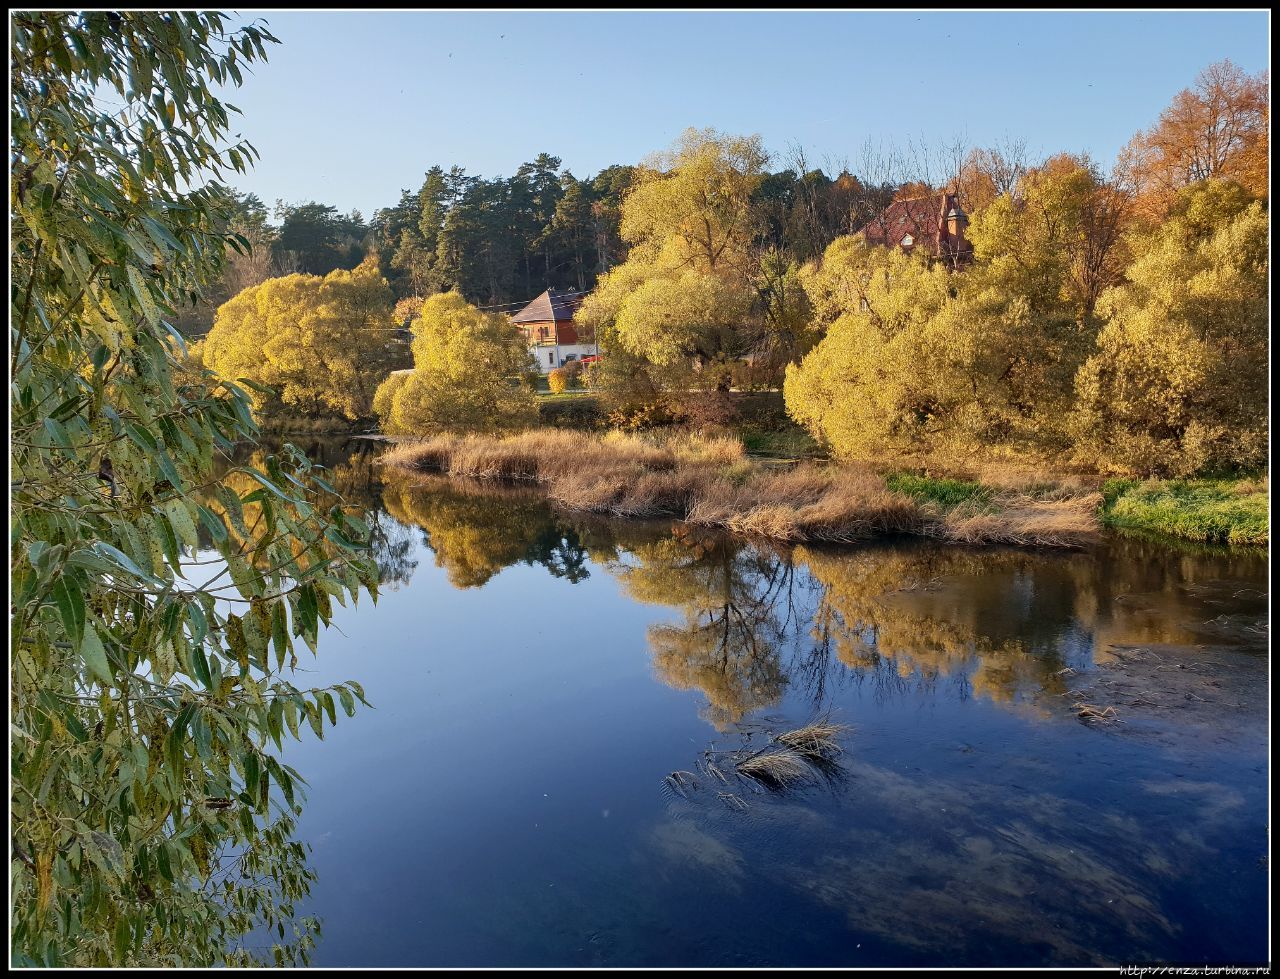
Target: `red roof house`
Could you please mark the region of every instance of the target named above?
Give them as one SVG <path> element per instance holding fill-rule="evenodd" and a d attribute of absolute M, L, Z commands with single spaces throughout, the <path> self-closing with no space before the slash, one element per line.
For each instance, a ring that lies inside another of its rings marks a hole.
<path fill-rule="evenodd" d="M 945 191 L 927 197 L 896 201 L 857 233 L 870 246 L 898 247 L 909 253 L 920 249 L 932 259 L 945 261 L 956 269 L 972 260 L 974 248 L 965 236 L 968 220 L 953 191 Z"/>

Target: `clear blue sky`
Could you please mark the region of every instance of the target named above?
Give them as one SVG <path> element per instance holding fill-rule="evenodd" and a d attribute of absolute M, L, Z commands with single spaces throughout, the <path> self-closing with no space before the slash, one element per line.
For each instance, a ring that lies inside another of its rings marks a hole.
<path fill-rule="evenodd" d="M 980 146 L 1008 137 L 1024 138 L 1032 152 L 1087 151 L 1107 167 L 1133 133 L 1152 124 L 1174 95 L 1210 63 L 1228 57 L 1250 73 L 1269 67 L 1268 13 L 967 13 L 709 12 L 598 13 L 566 12 L 273 13 L 241 11 L 243 18 L 262 16 L 282 42 L 229 99 L 245 111 L 238 127 L 263 155 L 242 186 L 267 202 L 316 200 L 365 214 L 397 202 L 402 188 L 416 189 L 430 164 L 457 165 L 484 177 L 507 176 L 545 150 L 582 178 L 614 163 L 633 163 L 666 146 L 688 125 L 761 136 L 774 153 L 798 141 L 819 164 L 825 156 L 855 160 L 863 142 L 944 141 L 959 135 Z"/>

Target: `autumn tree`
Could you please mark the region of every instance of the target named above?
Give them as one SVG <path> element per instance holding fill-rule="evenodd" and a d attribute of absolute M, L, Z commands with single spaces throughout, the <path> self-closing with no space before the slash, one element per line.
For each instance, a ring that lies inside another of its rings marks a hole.
<path fill-rule="evenodd" d="M 1124 263 L 1121 241 L 1129 216 L 1129 198 L 1124 190 L 1103 177 L 1088 157 L 1059 154 L 1023 174 L 1011 192 L 1006 192 L 973 217 L 967 231 L 979 261 L 988 263 L 1010 297 L 1024 297 L 1038 317 L 1070 316 L 1083 325 L 1091 317 L 1100 293 L 1120 280 Z"/>
<path fill-rule="evenodd" d="M 766 158 L 758 137 L 743 138 L 689 129 L 668 153 L 658 155 L 642 173 L 623 201 L 621 235 L 632 247 L 627 261 L 603 277 L 578 314 L 582 321 L 597 330 L 603 346 L 612 343 L 665 372 L 675 387 L 692 381 L 690 371 L 701 371 L 706 386 L 728 388 L 730 363 L 762 344 L 765 337 L 755 281 L 760 269 L 754 247 L 763 227 L 754 197 L 764 177 Z"/>
<path fill-rule="evenodd" d="M 1251 76 L 1227 59 L 1207 67 L 1197 76 L 1194 86 L 1178 93 L 1153 127 L 1135 136 L 1122 155 L 1122 165 L 1140 199 L 1143 213 L 1151 220 L 1160 221 L 1182 188 L 1209 179 L 1236 180 L 1258 199 L 1267 196 L 1269 183 L 1269 77 L 1266 71 Z"/>
<path fill-rule="evenodd" d="M 1099 309 L 1107 318 L 1094 353 L 1077 377 L 1079 404 L 1074 426 L 1082 454 L 1102 465 L 1144 473 L 1186 475 L 1207 469 L 1263 465 L 1267 456 L 1269 216 L 1240 184 L 1212 180 L 1185 189 L 1175 198 L 1170 219 L 1154 231 L 1134 237 L 1134 260 L 1127 272 L 1127 282 L 1104 293 Z"/>
<path fill-rule="evenodd" d="M 955 180 L 957 190 L 964 208 L 971 216 L 1003 196 L 1012 197 L 1029 168 L 1025 140 L 1008 139 L 995 146 L 971 149 L 964 159 Z"/>
<path fill-rule="evenodd" d="M 377 391 L 373 405 L 385 433 L 419 435 L 440 430 L 492 430 L 533 424 L 537 415 L 533 392 L 519 382 L 522 376 L 536 371 L 523 337 L 506 316 L 483 312 L 466 302 L 456 291 L 434 295 L 424 301 L 418 318 L 413 321 L 413 371 L 392 374 Z"/>
<path fill-rule="evenodd" d="M 1066 441 L 1065 420 L 1071 404 L 1075 371 L 1090 351 L 1095 329 L 1080 324 L 1068 287 L 1071 282 L 1069 257 L 1043 244 L 1040 224 L 1028 212 L 1010 208 L 997 224 L 999 202 L 987 210 L 996 213 L 978 236 L 988 250 L 974 267 L 955 273 L 919 252 L 908 255 L 897 249 L 869 248 L 858 238 L 844 237 L 832 242 L 819 265 L 805 269 L 801 277 L 823 337 L 805 358 L 787 369 L 783 390 L 788 412 L 841 457 L 865 459 L 887 452 L 969 451 L 979 446 L 1006 443 L 1025 448 L 1061 448 Z"/>
<path fill-rule="evenodd" d="M 939 351 L 931 333 L 951 303 L 952 276 L 940 265 L 931 267 L 921 254 L 907 255 L 896 249 L 869 248 L 851 237 L 838 238 L 825 252 L 820 272 L 810 272 L 805 279 L 819 316 L 833 318 L 822 340 L 801 362 L 786 369 L 784 392 L 788 413 L 843 458 L 865 458 L 888 449 L 911 450 L 937 429 L 943 409 L 942 398 L 960 394 L 936 369 Z"/>
<path fill-rule="evenodd" d="M 370 261 L 353 271 L 336 270 L 323 277 L 299 274 L 269 280 L 238 295 L 220 308 L 204 347 L 205 364 L 227 379 L 243 378 L 274 391 L 256 393 L 257 409 L 264 414 L 291 413 L 312 417 L 341 417 L 351 421 L 372 416 L 374 392 L 390 371 L 408 362 L 401 341 L 396 339 L 391 292 Z"/>

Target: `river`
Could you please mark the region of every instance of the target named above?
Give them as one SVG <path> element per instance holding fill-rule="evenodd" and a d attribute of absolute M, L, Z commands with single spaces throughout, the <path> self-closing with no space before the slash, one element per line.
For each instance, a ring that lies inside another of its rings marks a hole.
<path fill-rule="evenodd" d="M 310 784 L 301 829 L 319 879 L 303 911 L 323 917 L 318 966 L 751 966 L 1102 965 L 1131 962 L 1264 962 L 1268 954 L 1268 621 L 1266 556 L 1114 536 L 1077 552 L 958 548 L 914 540 L 835 549 L 775 546 L 673 525 L 587 519 L 551 509 L 534 492 L 502 491 L 382 472 L 368 443 L 322 452 L 344 492 L 370 509 L 384 584 L 379 601 L 339 610 L 299 680 L 310 685 L 359 679 L 374 707 L 286 751 Z M 818 717 L 847 726 L 836 761 L 781 792 L 734 773 L 733 760 Z"/>

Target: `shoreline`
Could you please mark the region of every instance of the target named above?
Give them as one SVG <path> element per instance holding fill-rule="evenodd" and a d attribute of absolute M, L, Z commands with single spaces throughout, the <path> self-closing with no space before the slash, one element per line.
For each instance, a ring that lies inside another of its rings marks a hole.
<path fill-rule="evenodd" d="M 592 439 L 557 431 L 533 431 L 511 436 L 442 436 L 417 442 L 401 441 L 379 459 L 381 464 L 412 472 L 436 473 L 500 484 L 536 486 L 552 501 L 572 510 L 633 519 L 674 518 L 687 523 L 793 543 L 853 543 L 896 534 L 918 535 L 956 544 L 1080 549 L 1100 538 L 1102 494 L 1066 480 L 1047 487 L 988 487 L 951 480 L 894 482 L 865 467 L 799 464 L 783 469 L 750 459 L 737 439 L 686 437 L 663 444 L 633 436 L 609 435 Z"/>
<path fill-rule="evenodd" d="M 959 544 L 1078 548 L 1097 542 L 1103 530 L 1150 535 L 1167 542 L 1230 548 L 1269 548 L 1267 480 L 1152 480 L 1000 475 L 986 481 L 917 476 L 907 472 L 877 473 L 871 466 L 799 459 L 779 460 L 747 453 L 740 439 L 679 434 L 647 436 L 537 429 L 511 435 L 442 435 L 424 439 L 367 435 L 361 437 L 390 445 L 378 462 L 401 470 L 467 478 L 495 484 L 536 486 L 548 499 L 572 511 L 635 519 L 666 518 L 794 543 L 851 543 L 894 534 L 917 535 Z"/>

